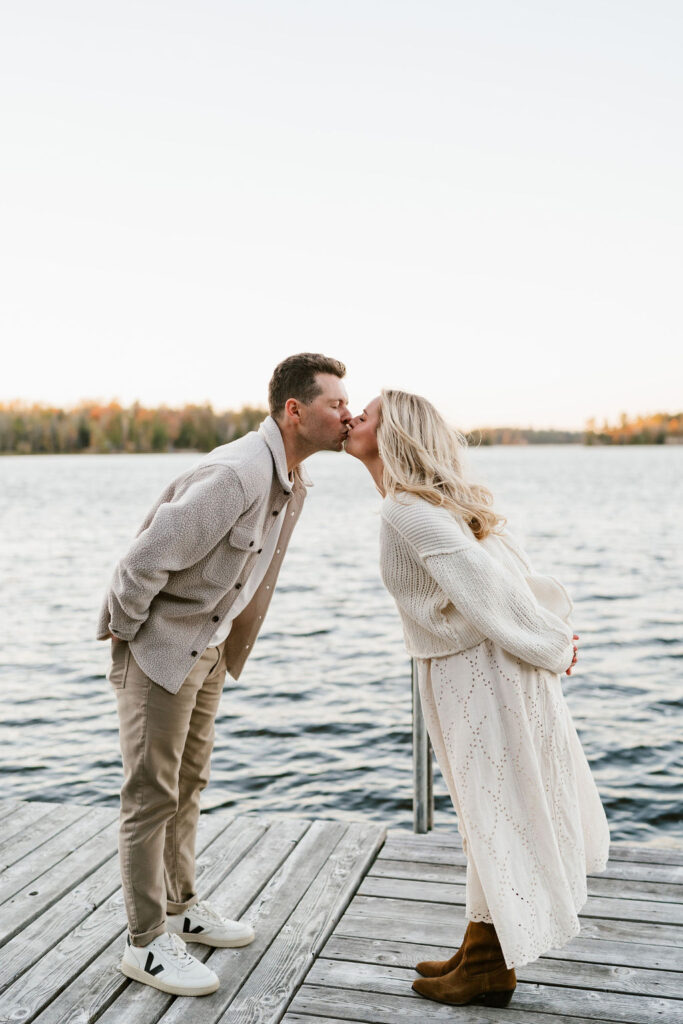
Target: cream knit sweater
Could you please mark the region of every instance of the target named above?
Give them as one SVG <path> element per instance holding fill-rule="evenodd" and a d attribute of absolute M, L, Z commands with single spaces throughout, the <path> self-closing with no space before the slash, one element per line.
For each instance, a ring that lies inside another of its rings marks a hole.
<path fill-rule="evenodd" d="M 500 536 L 517 565 L 505 564 L 486 550 L 483 542 L 477 541 L 469 527 L 446 510 L 408 493 L 395 498 L 386 497 L 381 505 L 380 570 L 385 585 L 396 601 L 403 623 L 405 643 L 410 656 L 431 657 L 461 652 L 488 638 L 527 663 L 560 674 L 568 669 L 573 659 L 573 633 L 567 619 L 573 603 L 562 586 L 554 577 L 535 575 L 523 552 L 507 530 Z"/>

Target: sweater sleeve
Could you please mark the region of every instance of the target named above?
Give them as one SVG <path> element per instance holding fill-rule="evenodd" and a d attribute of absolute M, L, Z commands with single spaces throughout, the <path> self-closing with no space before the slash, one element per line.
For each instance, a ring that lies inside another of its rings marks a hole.
<path fill-rule="evenodd" d="M 116 565 L 108 596 L 111 632 L 124 640 L 132 640 L 148 616 L 152 600 L 164 587 L 171 572 L 187 568 L 200 560 L 225 536 L 245 509 L 246 501 L 240 480 L 232 469 L 223 467 L 217 470 L 213 468 L 190 482 L 187 488 L 169 501 L 160 503 L 147 527 L 139 533 L 126 553 Z"/>
<path fill-rule="evenodd" d="M 519 561 L 527 583 L 534 596 L 541 607 L 553 613 L 571 628 L 572 626 L 571 616 L 574 606 L 572 599 L 563 584 L 554 576 L 537 572 L 533 567 L 527 555 L 515 534 L 507 527 L 501 536 L 502 540 L 513 552 Z"/>
<path fill-rule="evenodd" d="M 424 501 L 410 501 L 406 504 L 394 501 L 386 503 L 383 516 L 415 550 L 426 570 L 462 616 L 483 635 L 493 640 L 506 650 L 530 664 L 559 673 L 569 668 L 574 654 L 572 629 L 551 611 L 541 606 L 531 591 L 478 543 L 469 530 L 460 523 L 445 509 L 429 505 Z"/>
<path fill-rule="evenodd" d="M 528 663 L 560 674 L 570 667 L 574 655 L 571 629 L 551 612 L 541 607 L 532 595 L 505 568 L 475 542 L 455 552 L 432 554 L 423 559 L 426 570 L 461 614 L 485 636 L 496 642 L 504 649 Z"/>

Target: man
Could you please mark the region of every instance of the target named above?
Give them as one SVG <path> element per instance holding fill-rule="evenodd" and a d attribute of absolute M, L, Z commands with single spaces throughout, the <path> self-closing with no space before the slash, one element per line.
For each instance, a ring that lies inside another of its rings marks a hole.
<path fill-rule="evenodd" d="M 255 936 L 249 925 L 226 919 L 206 900 L 200 902 L 195 891 L 195 844 L 200 792 L 208 783 L 215 719 L 227 670 L 237 680 L 262 625 L 294 525 L 300 514 L 309 480 L 300 462 L 318 450 L 342 450 L 350 417 L 342 363 L 318 354 L 305 353 L 289 357 L 276 367 L 269 385 L 269 414 L 258 430 L 212 451 L 170 483 L 149 512 L 128 552 L 118 561 L 100 613 L 97 639 L 112 639 L 112 660 L 108 677 L 117 697 L 124 778 L 121 794 L 119 852 L 123 890 L 129 927 L 121 968 L 127 976 L 173 994 L 198 995 L 214 992 L 220 982 L 215 972 L 187 952 L 184 938 L 214 946 L 246 946 Z"/>

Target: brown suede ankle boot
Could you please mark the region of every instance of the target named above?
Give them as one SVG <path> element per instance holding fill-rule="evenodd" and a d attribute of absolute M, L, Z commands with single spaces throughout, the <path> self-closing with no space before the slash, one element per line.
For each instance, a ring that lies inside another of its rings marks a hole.
<path fill-rule="evenodd" d="M 459 948 L 453 956 L 449 960 L 435 961 L 423 961 L 418 963 L 415 968 L 423 977 L 436 977 L 448 973 L 457 967 L 462 958 L 463 950 L 468 932 L 472 922 L 468 922 L 463 939 Z"/>
<path fill-rule="evenodd" d="M 461 947 L 463 956 L 457 966 L 449 972 L 437 977 L 417 979 L 412 984 L 413 989 L 429 999 L 454 1005 L 462 1005 L 474 1002 L 499 1007 L 508 1005 L 516 985 L 515 971 L 507 968 L 494 926 L 483 922 L 472 922 Z"/>

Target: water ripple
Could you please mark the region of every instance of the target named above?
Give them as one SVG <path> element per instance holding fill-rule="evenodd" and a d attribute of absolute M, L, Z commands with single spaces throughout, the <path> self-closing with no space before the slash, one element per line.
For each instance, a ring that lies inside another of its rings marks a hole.
<path fill-rule="evenodd" d="M 397 612 L 380 579 L 378 564 L 378 496 L 364 469 L 352 459 L 324 452 L 308 462 L 315 483 L 293 537 L 261 638 L 239 681 L 227 679 L 218 716 L 210 784 L 202 795 L 204 807 L 342 818 L 371 817 L 390 825 L 411 826 L 412 796 L 410 669 Z M 562 578 L 574 601 L 574 627 L 579 636 L 579 664 L 571 677 L 563 677 L 563 689 L 606 808 L 613 839 L 674 843 L 683 838 L 681 803 L 683 795 L 683 569 L 679 511 L 683 504 L 683 448 L 590 449 L 573 446 L 481 448 L 469 454 L 472 471 L 490 490 L 538 569 Z M 122 781 L 115 697 L 107 680 L 108 646 L 92 639 L 98 607 L 116 558 L 125 549 L 148 508 L 169 479 L 197 460 L 194 455 L 20 457 L 0 460 L 0 614 L 5 642 L 0 670 L 0 774 L 3 796 L 116 806 Z M 437 769 L 435 776 L 436 823 L 455 826 L 451 802 Z M 657 531 L 652 530 L 652 509 L 657 509 Z M 562 482 L 572 480 L 571 501 Z"/>

